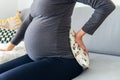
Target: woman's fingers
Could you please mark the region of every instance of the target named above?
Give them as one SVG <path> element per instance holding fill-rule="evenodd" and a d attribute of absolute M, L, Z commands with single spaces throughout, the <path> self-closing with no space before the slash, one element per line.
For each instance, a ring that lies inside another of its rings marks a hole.
<path fill-rule="evenodd" d="M 16 46 L 14 44 L 10 43 L 9 43 L 6 48 L 2 49 L 0 49 L 0 51 L 9 51 L 14 50 L 12 49 Z"/>
<path fill-rule="evenodd" d="M 88 53 L 88 51 L 85 45 L 84 44 L 83 40 L 79 38 L 80 39 L 76 38 L 76 41 L 83 50 L 87 53 Z"/>
<path fill-rule="evenodd" d="M 76 33 L 75 38 L 76 41 L 83 50 L 88 54 L 88 51 L 85 45 L 84 44 L 83 40 L 82 39 L 83 37 L 86 33 L 81 29 L 80 31 Z"/>

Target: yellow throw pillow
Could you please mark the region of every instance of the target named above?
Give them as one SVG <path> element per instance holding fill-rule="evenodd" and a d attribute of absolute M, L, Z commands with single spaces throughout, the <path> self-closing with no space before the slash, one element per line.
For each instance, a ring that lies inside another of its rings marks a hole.
<path fill-rule="evenodd" d="M 20 18 L 20 11 L 17 11 L 16 15 L 7 19 L 9 25 L 9 29 L 15 30 L 19 28 L 22 22 Z"/>
<path fill-rule="evenodd" d="M 4 20 L 0 19 L 0 28 L 9 28 L 9 24 L 7 20 Z"/>
<path fill-rule="evenodd" d="M 17 11 L 16 15 L 9 18 L 2 20 L 4 19 L 0 19 L 0 28 L 10 29 L 13 30 L 17 30 L 20 26 L 22 22 L 22 20 L 20 18 L 20 11 Z"/>

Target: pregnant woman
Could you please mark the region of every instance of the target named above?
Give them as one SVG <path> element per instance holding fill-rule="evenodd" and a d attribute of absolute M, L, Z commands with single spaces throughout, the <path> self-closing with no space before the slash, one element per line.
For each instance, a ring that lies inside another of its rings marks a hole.
<path fill-rule="evenodd" d="M 19 30 L 6 49 L 3 49 L 3 51 L 8 51 L 13 49 L 20 41 L 24 39 L 26 49 L 27 53 L 25 56 L 20 57 L 16 59 L 0 65 L 0 80 L 70 80 L 77 76 L 82 72 L 84 71 L 82 67 L 78 64 L 73 55 L 70 46 L 69 36 L 69 32 L 71 25 L 71 17 L 76 2 L 84 3 L 84 4 L 89 5 L 93 8 L 95 9 L 95 10 L 92 16 L 80 30 L 76 34 L 76 40 L 83 50 L 87 52 L 87 50 L 82 40 L 82 37 L 87 33 L 91 35 L 92 35 L 105 19 L 115 8 L 114 4 L 109 0 L 34 0 L 32 5 L 31 6 L 30 13 L 28 17 L 24 20 Z"/>

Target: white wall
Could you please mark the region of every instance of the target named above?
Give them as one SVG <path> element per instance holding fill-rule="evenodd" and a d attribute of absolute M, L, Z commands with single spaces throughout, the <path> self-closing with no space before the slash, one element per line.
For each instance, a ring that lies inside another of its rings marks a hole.
<path fill-rule="evenodd" d="M 17 1 L 18 0 L 0 0 L 0 19 L 4 19 L 13 15 L 15 15 L 15 14 L 17 10 L 17 3 L 16 5 Z"/>
<path fill-rule="evenodd" d="M 115 4 L 120 6 L 120 0 L 112 0 Z"/>
<path fill-rule="evenodd" d="M 22 0 L 18 0 L 18 10 L 22 10 L 26 8 L 29 8 L 31 4 L 33 1 L 34 0 L 24 0 L 20 1 Z M 116 5 L 120 5 L 120 0 L 112 0 Z M 82 6 L 86 6 L 86 5 L 79 3 L 78 4 L 77 2 L 76 7 Z"/>
<path fill-rule="evenodd" d="M 3 19 L 9 17 L 13 15 L 15 15 L 16 11 L 18 10 L 22 10 L 26 8 L 29 8 L 31 4 L 33 1 L 34 0 L 0 0 L 0 20 L 2 18 Z M 116 5 L 120 5 L 120 0 L 113 0 L 113 1 Z M 80 3 L 78 3 L 77 2 L 76 7 L 83 6 L 87 6 Z"/>
<path fill-rule="evenodd" d="M 120 0 L 112 0 L 114 4 L 118 6 L 119 5 L 120 7 Z M 83 6 L 81 7 L 88 6 L 81 3 L 77 2 L 76 7 L 80 7 Z"/>
<path fill-rule="evenodd" d="M 29 8 L 31 5 L 33 0 L 18 0 L 18 10 L 22 10 L 26 8 Z"/>

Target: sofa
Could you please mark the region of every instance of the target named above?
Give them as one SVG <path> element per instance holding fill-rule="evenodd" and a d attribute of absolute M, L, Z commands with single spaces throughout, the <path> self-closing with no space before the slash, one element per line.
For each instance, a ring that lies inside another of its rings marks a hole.
<path fill-rule="evenodd" d="M 74 79 L 72 80 L 120 80 L 120 75 L 119 77 L 120 71 L 120 39 L 119 34 L 120 36 L 120 14 L 120 6 L 116 6 L 116 8 L 105 20 L 102 24 L 92 36 L 87 34 L 88 35 L 85 35 L 83 40 L 89 52 L 90 61 L 90 65 L 89 69 L 85 70 L 84 72 Z M 83 7 L 75 8 L 74 11 L 72 18 L 72 28 L 77 31 L 78 30 L 81 28 L 90 17 L 91 15 L 94 11 L 93 9 L 87 6 L 85 6 Z"/>
<path fill-rule="evenodd" d="M 119 24 L 120 19 L 120 15 L 118 15 L 120 12 L 120 6 L 117 6 L 115 10 L 107 18 L 94 34 L 95 35 L 91 35 L 93 36 L 86 34 L 84 37 L 84 42 L 89 52 L 90 61 L 90 65 L 89 69 L 86 70 L 81 74 L 72 80 L 120 80 L 119 74 L 120 74 L 120 41 L 120 36 L 119 38 L 120 30 L 120 22 Z M 93 9 L 87 6 L 83 6 L 85 7 L 76 7 L 74 10 L 72 17 L 72 28 L 76 31 L 78 31 L 85 23 L 89 18 L 94 11 Z M 21 19 L 24 20 L 25 18 L 29 13 L 29 9 L 24 9 L 26 10 L 22 10 L 21 15 Z M 24 53 L 21 54 L 24 55 Z"/>

